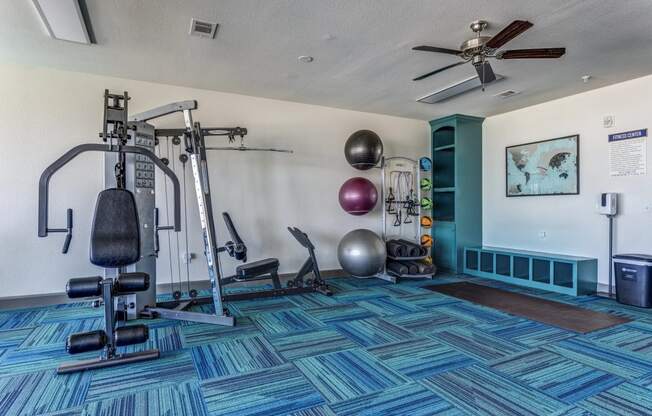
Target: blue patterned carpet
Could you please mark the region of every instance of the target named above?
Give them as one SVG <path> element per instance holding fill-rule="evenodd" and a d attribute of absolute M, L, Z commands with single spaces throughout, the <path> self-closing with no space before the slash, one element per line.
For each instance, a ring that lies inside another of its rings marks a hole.
<path fill-rule="evenodd" d="M 40 308 L 0 312 L 0 415 L 100 416 L 183 415 L 282 415 L 307 416 L 360 415 L 498 415 L 567 416 L 652 415 L 652 311 L 628 307 L 600 297 L 572 297 L 474 279 L 480 283 L 632 318 L 630 323 L 583 335 L 520 318 L 421 288 L 426 285 L 459 281 L 467 278 L 444 276 L 431 281 L 409 281 L 394 285 L 377 279 L 332 278 L 333 298 L 315 294 L 231 303 L 230 308 L 239 325 L 233 328 L 157 319 L 150 321 L 150 341 L 124 350 L 133 351 L 156 347 L 162 352 L 159 360 L 68 375 L 56 375 L 56 366 L 71 359 L 64 351 L 65 338 L 72 333 L 97 329 L 101 324 L 101 312 L 84 302 Z M 81 359 L 96 356 L 90 353 L 75 358 Z"/>

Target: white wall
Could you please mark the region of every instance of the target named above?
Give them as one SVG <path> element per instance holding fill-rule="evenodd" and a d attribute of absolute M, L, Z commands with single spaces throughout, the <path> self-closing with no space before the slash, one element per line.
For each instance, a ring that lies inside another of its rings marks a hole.
<path fill-rule="evenodd" d="M 487 118 L 483 125 L 483 242 L 487 245 L 589 256 L 599 258 L 599 283 L 608 283 L 608 220 L 595 212 L 596 202 L 600 192 L 621 192 L 621 213 L 616 220 L 616 235 L 615 252 L 652 253 L 652 189 L 649 175 L 630 177 L 611 177 L 608 170 L 608 134 L 643 128 L 652 128 L 652 116 L 650 100 L 652 93 L 652 75 L 630 81 L 507 113 Z M 505 146 L 564 136 L 580 134 L 580 196 L 551 196 L 512 198 L 505 198 Z M 602 120 L 604 115 L 615 115 L 616 127 L 607 129 L 603 127 Z M 652 159 L 652 145 L 647 146 L 647 160 Z M 546 233 L 545 239 L 538 236 L 541 231 Z"/>
<path fill-rule="evenodd" d="M 204 125 L 246 126 L 249 130 L 248 145 L 293 148 L 295 154 L 213 152 L 209 159 L 214 208 L 222 242 L 226 236 L 219 214 L 225 210 L 230 212 L 249 248 L 251 260 L 272 256 L 280 258 L 283 272 L 296 271 L 307 254 L 285 229 L 293 224 L 307 232 L 315 244 L 322 269 L 337 269 L 336 245 L 342 235 L 355 228 L 380 229 L 378 209 L 366 216 L 354 217 L 342 211 L 337 200 L 338 187 L 348 178 L 359 174 L 379 183 L 378 171 L 359 172 L 345 162 L 343 147 L 348 135 L 359 129 L 372 129 L 380 135 L 385 145 L 385 154 L 415 157 L 428 153 L 430 128 L 422 121 L 223 93 L 40 68 L 0 65 L 0 265 L 1 297 L 62 292 L 69 277 L 97 274 L 101 270 L 88 263 L 89 226 L 96 195 L 102 188 L 102 160 L 100 155 L 84 154 L 56 175 L 51 184 L 51 226 L 64 226 L 65 208 L 72 207 L 75 214 L 73 243 L 67 256 L 60 254 L 63 234 L 52 234 L 47 238 L 37 238 L 37 183 L 43 169 L 72 146 L 85 142 L 97 142 L 102 120 L 102 95 L 105 88 L 115 91 L 128 91 L 133 98 L 129 104 L 132 114 L 173 101 L 196 99 L 200 103 L 194 117 Z M 191 277 L 198 280 L 206 278 L 200 231 L 190 172 L 187 176 L 190 247 L 198 258 L 191 263 Z M 162 233 L 158 269 L 159 283 L 170 282 L 167 239 Z M 157 122 L 157 128 L 182 126 L 182 117 L 175 115 Z M 171 235 L 174 256 L 173 271 L 177 273 L 175 236 Z M 214 145 L 226 145 L 226 138 L 215 138 Z M 230 271 L 235 264 L 229 260 L 222 263 Z M 183 233 L 179 233 L 180 242 L 183 252 Z"/>

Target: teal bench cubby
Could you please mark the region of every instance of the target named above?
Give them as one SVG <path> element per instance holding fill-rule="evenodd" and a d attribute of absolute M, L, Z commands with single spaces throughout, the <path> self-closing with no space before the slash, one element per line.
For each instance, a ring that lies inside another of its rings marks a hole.
<path fill-rule="evenodd" d="M 465 247 L 463 272 L 469 275 L 493 279 L 512 284 L 530 287 L 576 296 L 597 293 L 597 259 L 593 258 L 493 247 Z"/>

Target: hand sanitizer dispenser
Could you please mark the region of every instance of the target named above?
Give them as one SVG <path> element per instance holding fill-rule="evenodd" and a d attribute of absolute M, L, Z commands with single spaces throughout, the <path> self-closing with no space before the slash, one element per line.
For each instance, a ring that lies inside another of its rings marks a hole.
<path fill-rule="evenodd" d="M 617 199 L 618 193 L 601 193 L 598 203 L 598 213 L 603 215 L 612 216 L 617 214 L 617 203 L 618 197 Z"/>

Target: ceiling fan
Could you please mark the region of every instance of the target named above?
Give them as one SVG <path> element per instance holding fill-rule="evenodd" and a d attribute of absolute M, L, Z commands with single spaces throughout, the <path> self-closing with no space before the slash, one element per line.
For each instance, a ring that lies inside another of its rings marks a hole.
<path fill-rule="evenodd" d="M 558 58 L 565 54 L 565 48 L 545 48 L 521 49 L 496 51 L 507 43 L 533 26 L 532 22 L 521 20 L 515 20 L 494 36 L 484 36 L 480 33 L 488 27 L 488 22 L 483 20 L 477 20 L 471 23 L 470 28 L 477 35 L 462 43 L 459 50 L 428 46 L 418 46 L 411 49 L 415 50 L 448 54 L 460 57 L 462 61 L 443 67 L 422 75 L 413 79 L 413 81 L 418 81 L 457 66 L 471 62 L 475 68 L 484 90 L 484 85 L 497 79 L 487 58 L 504 59 L 535 59 Z"/>

